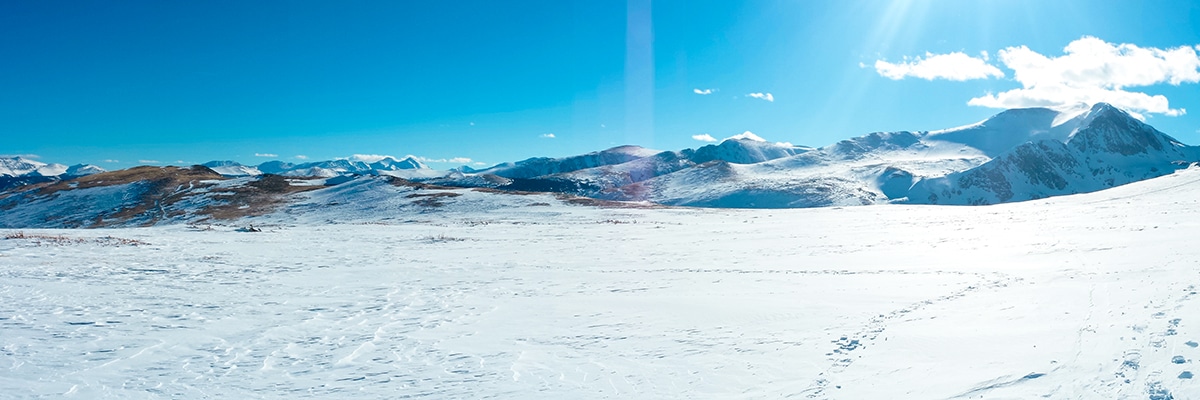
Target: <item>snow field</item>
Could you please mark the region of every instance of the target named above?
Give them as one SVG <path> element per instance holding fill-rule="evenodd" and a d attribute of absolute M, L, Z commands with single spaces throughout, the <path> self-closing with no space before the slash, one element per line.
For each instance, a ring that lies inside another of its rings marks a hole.
<path fill-rule="evenodd" d="M 366 219 L 389 208 L 303 205 L 253 220 L 263 233 L 235 232 L 232 225 L 199 230 L 183 226 L 106 230 L 24 230 L 25 235 L 60 235 L 82 239 L 112 236 L 143 241 L 148 245 L 126 246 L 103 241 L 59 243 L 29 239 L 0 240 L 0 391 L 10 397 L 144 398 L 264 397 L 469 398 L 1034 398 L 1195 398 L 1200 316 L 1200 251 L 1189 243 L 1200 231 L 1200 169 L 1190 170 L 1097 193 L 988 207 L 886 206 L 790 210 L 600 209 L 559 205 L 539 207 L 467 207 L 492 198 L 483 192 L 441 211 L 391 219 Z"/>

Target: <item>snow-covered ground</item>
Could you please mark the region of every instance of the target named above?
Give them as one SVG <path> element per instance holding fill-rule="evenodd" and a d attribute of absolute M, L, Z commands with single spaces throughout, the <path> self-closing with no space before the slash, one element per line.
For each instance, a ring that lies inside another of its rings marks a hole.
<path fill-rule="evenodd" d="M 793 210 L 603 209 L 548 202 L 508 208 L 457 208 L 385 218 L 295 216 L 304 204 L 255 220 L 262 233 L 183 226 L 105 230 L 24 230 L 25 239 L 0 240 L 0 397 L 151 398 L 769 398 L 905 399 L 993 398 L 1200 399 L 1200 295 L 1200 167 L 1170 175 L 1094 193 L 994 206 L 972 207 L 891 205 Z M 346 214 L 403 210 L 335 205 L 332 193 L 312 194 L 311 208 Z"/>

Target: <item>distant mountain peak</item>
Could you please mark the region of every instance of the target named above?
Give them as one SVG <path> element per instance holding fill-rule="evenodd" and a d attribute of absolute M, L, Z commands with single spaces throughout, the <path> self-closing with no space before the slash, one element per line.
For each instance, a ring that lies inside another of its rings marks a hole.
<path fill-rule="evenodd" d="M 1091 112 L 1110 111 L 1116 111 L 1120 112 L 1125 113 L 1124 111 L 1108 103 L 1104 102 L 1099 102 L 1094 104 L 1091 108 Z"/>
<path fill-rule="evenodd" d="M 604 150 L 596 153 L 611 154 L 616 154 L 639 158 L 652 156 L 661 152 L 660 150 L 651 149 L 636 145 L 621 145 Z"/>
<path fill-rule="evenodd" d="M 402 160 L 389 156 L 388 156 L 373 163 L 369 164 L 372 170 L 386 170 L 409 169 L 428 169 L 429 167 L 412 157 L 407 157 Z"/>
<path fill-rule="evenodd" d="M 240 166 L 244 165 L 236 161 L 228 160 L 215 160 L 200 164 L 208 168 L 217 167 L 232 167 Z"/>
<path fill-rule="evenodd" d="M 62 164 L 50 163 L 50 164 L 19 156 L 10 157 L 0 158 L 0 176 L 15 177 L 29 176 L 52 177 L 64 174 L 68 167 Z"/>
<path fill-rule="evenodd" d="M 77 164 L 72 166 L 71 166 L 66 170 L 65 175 L 74 177 L 91 175 L 108 171 L 106 169 L 90 164 Z"/>
<path fill-rule="evenodd" d="M 731 140 L 740 141 L 767 142 L 765 139 L 749 131 L 746 131 L 741 134 L 735 135 L 725 139 L 723 142 Z"/>

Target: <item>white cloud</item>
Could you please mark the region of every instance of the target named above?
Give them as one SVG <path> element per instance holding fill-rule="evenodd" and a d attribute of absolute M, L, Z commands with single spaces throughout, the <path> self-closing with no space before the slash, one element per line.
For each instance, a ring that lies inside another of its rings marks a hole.
<path fill-rule="evenodd" d="M 704 89 L 694 88 L 693 91 L 695 94 L 702 95 L 708 95 L 713 93 L 717 90 L 715 89 Z"/>
<path fill-rule="evenodd" d="M 977 79 L 986 79 L 990 77 L 1002 78 L 1006 75 L 999 69 L 987 63 L 988 56 L 986 52 L 981 53 L 982 58 L 975 58 L 961 52 L 954 52 L 946 54 L 933 54 L 927 52 L 923 58 L 919 56 L 911 59 L 905 56 L 905 61 L 898 63 L 892 63 L 881 60 L 875 61 L 875 69 L 878 74 L 893 80 L 897 80 L 912 77 L 928 80 L 941 79 L 956 81 L 963 81 Z"/>
<path fill-rule="evenodd" d="M 141 164 L 157 164 L 161 163 L 160 161 L 154 160 L 139 160 L 137 161 Z"/>
<path fill-rule="evenodd" d="M 455 157 L 447 160 L 446 162 L 453 163 L 464 164 L 471 163 L 472 159 L 465 157 Z"/>
<path fill-rule="evenodd" d="M 309 157 L 305 155 L 295 155 L 293 158 L 300 160 L 307 160 Z"/>
<path fill-rule="evenodd" d="M 118 163 L 121 161 L 114 159 L 106 159 L 101 161 L 109 163 Z"/>
<path fill-rule="evenodd" d="M 757 93 L 750 93 L 746 95 L 749 97 L 756 98 L 765 100 L 769 102 L 773 102 L 774 98 L 772 94 L 770 93 L 759 93 L 755 92 Z"/>
<path fill-rule="evenodd" d="M 42 158 L 36 154 L 0 154 L 0 158 L 21 158 L 34 160 Z"/>
<path fill-rule="evenodd" d="M 762 142 L 766 142 L 766 140 L 753 133 L 750 131 L 745 131 L 744 133 L 735 135 L 728 137 L 723 140 L 739 140 L 746 139 L 754 141 Z"/>
<path fill-rule="evenodd" d="M 543 134 L 538 137 L 543 138 L 548 138 L 553 139 L 551 138 L 556 138 L 555 134 L 551 133 L 546 133 L 548 134 Z"/>
<path fill-rule="evenodd" d="M 473 165 L 480 166 L 486 166 L 487 164 L 483 162 L 474 162 Z"/>
<path fill-rule="evenodd" d="M 1105 102 L 1136 114 L 1145 113 L 1177 116 L 1187 113 L 1183 108 L 1171 108 L 1165 96 L 1125 90 L 1130 87 L 1144 87 L 1159 84 L 1177 85 L 1200 82 L 1200 46 L 1183 46 L 1169 49 L 1145 48 L 1132 44 L 1113 44 L 1094 37 L 1086 36 L 1067 44 L 1061 57 L 1048 57 L 1023 46 L 1005 48 L 998 53 L 999 59 L 1014 72 L 1014 77 L 1023 87 L 995 94 L 989 94 L 971 99 L 969 105 L 997 108 L 1048 107 L 1061 108 Z"/>
<path fill-rule="evenodd" d="M 699 134 L 695 135 L 692 135 L 691 138 L 698 141 L 707 142 L 715 142 L 719 141 L 709 134 Z"/>
<path fill-rule="evenodd" d="M 277 154 L 267 153 L 254 153 L 255 157 L 262 157 L 275 158 L 279 156 Z"/>

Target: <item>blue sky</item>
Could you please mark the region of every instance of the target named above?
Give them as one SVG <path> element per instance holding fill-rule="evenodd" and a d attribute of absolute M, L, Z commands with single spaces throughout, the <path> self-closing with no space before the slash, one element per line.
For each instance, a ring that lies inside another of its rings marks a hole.
<path fill-rule="evenodd" d="M 704 145 L 692 136 L 722 138 L 750 131 L 768 140 L 818 146 L 875 131 L 942 129 L 979 121 L 1005 106 L 1046 100 L 1045 96 L 1128 99 L 1151 124 L 1188 144 L 1200 144 L 1200 86 L 1186 53 L 1200 45 L 1200 4 L 1190 1 L 684 1 L 404 1 L 16 2 L 0 2 L 0 154 L 32 154 L 47 162 L 96 164 L 113 170 L 141 163 L 184 164 L 230 159 L 250 164 L 276 159 L 297 162 L 363 154 L 418 155 L 440 167 L 578 154 L 624 144 L 674 150 Z M 1055 59 L 1072 43 L 1095 50 L 1106 44 L 1119 50 L 1111 68 L 1080 78 L 1087 57 Z"/>

